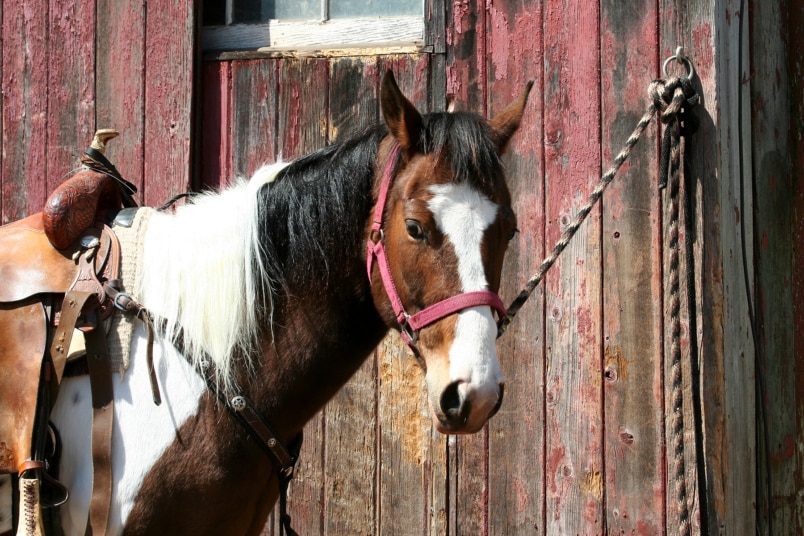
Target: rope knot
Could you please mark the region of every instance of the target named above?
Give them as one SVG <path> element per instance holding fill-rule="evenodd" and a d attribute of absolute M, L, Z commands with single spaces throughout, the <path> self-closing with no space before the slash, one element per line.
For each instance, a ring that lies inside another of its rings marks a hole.
<path fill-rule="evenodd" d="M 655 107 L 662 112 L 661 117 L 663 123 L 667 124 L 676 120 L 678 115 L 697 105 L 700 101 L 700 97 L 695 90 L 690 79 L 687 76 L 671 78 L 667 80 L 662 79 L 654 80 L 649 87 L 648 92 L 653 101 Z"/>
<path fill-rule="evenodd" d="M 663 138 L 661 154 L 659 188 L 664 189 L 667 184 L 668 173 L 677 168 L 679 157 L 680 138 L 685 137 L 695 132 L 698 127 L 698 119 L 689 111 L 700 102 L 700 97 L 695 90 L 689 77 L 682 76 L 666 79 L 654 80 L 650 85 L 648 91 L 655 109 L 660 112 L 662 124 L 667 125 Z"/>

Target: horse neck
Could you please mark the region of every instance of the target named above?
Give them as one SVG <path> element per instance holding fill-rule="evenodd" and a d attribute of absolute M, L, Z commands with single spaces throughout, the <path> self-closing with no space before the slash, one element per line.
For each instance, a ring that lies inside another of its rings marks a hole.
<path fill-rule="evenodd" d="M 365 236 L 375 179 L 373 171 L 377 148 L 374 143 L 373 150 L 359 156 L 348 153 L 366 149 L 355 146 L 342 149 L 327 159 L 324 166 L 314 166 L 306 172 L 324 174 L 315 181 L 303 181 L 291 164 L 284 176 L 263 193 L 263 209 L 274 219 L 261 230 L 261 244 L 270 244 L 266 264 L 277 266 L 278 281 L 273 298 L 273 317 L 263 347 L 263 357 L 258 372 L 260 393 L 254 395 L 266 411 L 277 416 L 278 426 L 295 431 L 317 412 L 355 372 L 388 331 L 373 303 L 369 282 L 365 272 Z M 296 196 L 315 199 L 316 205 L 306 206 Z M 291 208 L 301 206 L 311 214 L 290 213 Z M 346 161 L 345 168 L 338 169 L 338 157 Z"/>
<path fill-rule="evenodd" d="M 275 421 L 275 425 L 292 437 L 344 385 L 376 347 L 388 329 L 370 301 L 349 299 L 341 294 L 320 293 L 320 289 L 309 289 L 306 295 L 288 300 L 275 324 L 272 342 L 265 344 L 263 360 L 257 373 L 259 381 L 251 383 L 251 389 L 259 389 L 251 395 L 258 399 L 258 405 Z"/>

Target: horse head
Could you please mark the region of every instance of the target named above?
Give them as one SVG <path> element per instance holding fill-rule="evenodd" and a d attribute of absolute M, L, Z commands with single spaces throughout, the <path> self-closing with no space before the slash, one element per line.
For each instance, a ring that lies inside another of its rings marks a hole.
<path fill-rule="evenodd" d="M 437 113 L 423 116 L 399 89 L 391 73 L 387 73 L 382 83 L 381 108 L 389 133 L 378 153 L 375 195 L 378 200 L 368 232 L 368 266 L 374 302 L 387 324 L 398 329 L 426 372 L 429 405 L 435 427 L 443 433 L 475 433 L 501 408 L 504 386 L 496 351 L 497 324 L 493 313 L 504 314 L 504 307 L 497 296 L 506 246 L 517 230 L 500 155 L 522 119 L 530 83 L 518 100 L 489 121 L 471 113 Z"/>

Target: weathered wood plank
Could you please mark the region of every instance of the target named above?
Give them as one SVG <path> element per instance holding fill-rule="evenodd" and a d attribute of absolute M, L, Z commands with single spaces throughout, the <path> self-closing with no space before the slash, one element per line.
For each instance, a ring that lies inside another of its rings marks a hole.
<path fill-rule="evenodd" d="M 3 96 L 4 90 L 3 82 L 5 78 L 3 71 L 3 47 L 0 46 L 0 226 L 5 222 L 3 215 L 3 193 L 4 189 L 3 184 L 3 156 L 5 153 L 5 148 L 3 145 L 4 134 L 3 127 L 3 115 L 4 117 Z M 0 45 L 3 42 L 3 4 L 0 2 Z"/>
<path fill-rule="evenodd" d="M 276 161 L 277 125 L 277 106 L 279 89 L 278 82 L 278 71 L 280 60 L 261 60 L 233 62 L 232 90 L 233 96 L 233 152 L 234 164 L 233 175 L 249 177 L 261 166 Z"/>
<path fill-rule="evenodd" d="M 191 144 L 194 88 L 196 11 L 192 0 L 149 0 L 146 5 L 145 101 L 144 152 L 147 156 L 144 167 L 144 186 L 141 198 L 148 205 L 160 205 L 172 196 L 191 189 Z"/>
<path fill-rule="evenodd" d="M 790 238 L 796 245 L 804 243 L 804 34 L 800 30 L 804 25 L 804 3 L 799 2 L 790 4 L 787 20 L 788 55 L 788 79 L 791 102 L 790 111 L 790 135 L 792 170 L 792 232 Z M 793 338 L 795 362 L 796 402 L 796 438 L 801 438 L 804 433 L 804 330 L 800 329 L 804 322 L 804 247 L 793 247 L 793 271 L 791 280 L 793 309 Z M 795 488 L 799 490 L 804 489 L 804 450 L 796 448 Z M 804 532 L 804 502 L 797 493 L 795 504 L 795 532 L 800 533 Z"/>
<path fill-rule="evenodd" d="M 455 102 L 457 110 L 486 111 L 475 106 L 485 106 L 484 89 L 485 84 L 484 67 L 486 59 L 485 50 L 480 49 L 485 31 L 485 17 L 483 7 L 485 3 L 478 0 L 469 1 L 453 0 L 447 12 L 446 37 L 447 48 L 446 81 L 446 100 Z"/>
<path fill-rule="evenodd" d="M 4 188 L 3 164 L 5 149 L 3 141 L 5 139 L 3 126 L 4 126 L 4 86 L 5 77 L 3 68 L 4 62 L 3 46 L 0 46 L 0 225 L 5 224 L 4 209 Z M 0 2 L 0 45 L 2 45 L 4 35 L 3 12 L 3 6 Z"/>
<path fill-rule="evenodd" d="M 739 179 L 740 159 L 737 142 L 740 135 L 749 136 L 748 123 L 739 126 L 737 118 L 738 102 L 742 100 L 745 120 L 750 109 L 749 94 L 738 91 L 749 72 L 747 62 L 741 68 L 738 62 L 738 50 L 740 18 L 736 17 L 740 4 L 739 0 L 717 3 L 707 0 L 688 0 L 683 2 L 660 2 L 661 59 L 669 57 L 678 45 L 684 45 L 688 55 L 695 63 L 703 104 L 696 109 L 700 122 L 698 132 L 688 139 L 686 158 L 695 201 L 696 261 L 700 271 L 696 276 L 696 285 L 701 295 L 697 322 L 700 338 L 701 385 L 705 418 L 708 501 L 706 501 L 709 532 L 724 531 L 750 534 L 756 531 L 756 508 L 754 358 L 747 313 L 746 295 L 740 258 L 741 249 L 739 227 L 742 219 L 749 231 L 753 226 L 751 193 L 744 197 L 745 212 L 741 211 Z M 687 489 L 694 489 L 698 485 L 693 465 L 687 463 Z M 677 518 L 674 501 L 668 501 L 668 527 Z M 751 169 L 750 151 L 745 154 L 745 170 Z M 668 474 L 673 474 L 674 467 L 669 463 Z M 749 241 L 748 259 L 753 257 Z M 695 520 L 697 507 L 695 503 L 692 513 Z M 745 137 L 745 147 L 751 141 Z"/>
<path fill-rule="evenodd" d="M 48 193 L 54 190 L 79 163 L 79 156 L 92 140 L 95 128 L 94 28 L 95 0 L 81 0 L 77 2 L 65 3 L 52 0 L 49 11 L 48 46 L 48 101 L 47 105 L 48 127 L 47 159 L 45 169 Z"/>
<path fill-rule="evenodd" d="M 488 455 L 488 523 L 485 529 L 488 534 L 545 534 L 544 383 L 544 292 L 537 288 L 498 344 L 498 356 L 505 379 L 505 396 L 500 412 L 490 421 Z M 489 5 L 488 38 L 490 51 L 488 76 L 489 116 L 498 113 L 522 92 L 528 80 L 535 80 L 521 126 L 511 141 L 504 160 L 519 232 L 509 245 L 502 276 L 500 293 L 507 305 L 516 295 L 544 257 L 545 206 L 542 155 L 543 78 L 544 52 L 542 46 L 543 20 L 541 10 L 516 0 Z"/>
<path fill-rule="evenodd" d="M 284 160 L 289 161 L 323 146 L 327 139 L 327 130 L 328 106 L 326 89 L 328 81 L 328 59 L 290 59 L 284 61 L 280 73 L 279 132 L 280 138 L 279 145 L 280 151 L 278 156 Z"/>
<path fill-rule="evenodd" d="M 601 308 L 601 208 L 596 206 L 546 279 L 546 386 L 547 534 L 586 534 L 603 532 L 605 521 L 603 506 L 603 455 Z M 545 3 L 545 93 L 544 135 L 547 244 L 551 247 L 600 178 L 600 68 L 599 7 L 585 2 L 561 0 Z"/>
<path fill-rule="evenodd" d="M 326 443 L 324 465 L 326 469 L 324 508 L 326 513 L 325 528 L 328 534 L 370 535 L 378 533 L 377 525 L 379 505 L 377 489 L 379 466 L 378 462 L 377 353 L 373 353 L 358 371 L 327 405 L 324 432 Z M 378 95 L 378 72 L 375 58 L 344 58 L 331 61 L 328 88 L 329 98 L 328 139 L 329 143 L 346 140 L 378 122 L 379 118 Z"/>
<path fill-rule="evenodd" d="M 396 332 L 391 332 L 378 349 L 379 385 L 378 399 L 379 443 L 379 492 L 378 499 L 380 514 L 379 534 L 444 534 L 446 530 L 446 491 L 444 485 L 446 474 L 445 437 L 434 430 L 429 412 L 423 373 Z M 380 57 L 378 63 L 379 77 L 389 69 L 393 71 L 402 92 L 424 113 L 429 109 L 428 81 L 429 61 L 428 56 L 403 55 Z"/>
<path fill-rule="evenodd" d="M 329 67 L 327 59 L 283 60 L 279 75 L 279 88 L 277 145 L 280 149 L 280 158 L 291 160 L 324 146 L 327 140 L 328 102 L 327 86 L 329 74 Z M 305 440 L 297 467 L 296 476 L 289 487 L 289 507 L 294 523 L 294 529 L 300 534 L 324 534 L 326 524 L 325 513 L 323 509 L 326 477 L 325 455 L 326 439 L 324 432 L 327 408 L 322 413 L 312 419 L 304 429 Z"/>
<path fill-rule="evenodd" d="M 802 532 L 796 521 L 796 437 L 796 402 L 793 299 L 790 292 L 794 244 L 792 240 L 793 190 L 790 139 L 791 102 L 788 67 L 788 44 L 778 37 L 785 31 L 787 7 L 777 2 L 756 2 L 751 5 L 750 31 L 751 85 L 751 147 L 753 164 L 754 230 L 756 287 L 754 293 L 754 309 L 760 349 L 756 356 L 758 367 L 765 375 L 766 381 L 758 385 L 765 390 L 757 392 L 757 404 L 765 401 L 767 413 L 763 412 L 757 425 L 760 437 L 765 436 L 762 419 L 770 442 L 757 451 L 761 478 L 757 488 L 757 495 L 764 498 L 760 503 L 761 522 L 765 527 L 770 515 L 775 534 L 796 534 Z M 768 477 L 770 477 L 772 506 L 767 502 Z M 770 475 L 766 474 L 766 462 L 770 462 Z M 746 175 L 745 186 L 751 188 Z"/>
<path fill-rule="evenodd" d="M 804 2 L 790 4 L 787 20 L 788 55 L 788 82 L 790 86 L 790 150 L 793 167 L 792 191 L 793 201 L 792 231 L 790 238 L 794 244 L 804 244 L 804 34 L 800 30 L 804 25 Z M 804 432 L 804 330 L 800 329 L 804 322 L 804 247 L 793 247 L 793 272 L 791 281 L 793 304 L 793 354 L 795 358 L 796 398 L 796 437 L 800 438 Z M 795 452 L 796 461 L 795 486 L 798 490 L 804 489 L 804 450 L 796 447 Z M 796 495 L 795 510 L 796 532 L 804 532 L 804 503 L 800 495 Z"/>
<path fill-rule="evenodd" d="M 447 43 L 446 88 L 446 100 L 457 110 L 467 110 L 484 114 L 487 108 L 486 21 L 485 3 L 480 1 L 459 2 L 453 1 L 447 15 L 446 39 Z M 448 444 L 449 480 L 449 535 L 472 534 L 484 534 L 488 521 L 488 426 L 473 436 L 450 437 Z"/>
<path fill-rule="evenodd" d="M 47 64 L 48 44 L 48 2 L 43 0 L 26 3 L 4 3 L 2 29 L 3 67 L 2 88 L 3 97 L 2 144 L 2 224 L 14 221 L 42 209 L 48 193 L 45 174 L 47 153 L 47 71 L 41 67 Z"/>
<path fill-rule="evenodd" d="M 631 151 L 628 163 L 608 189 L 602 203 L 602 234 L 604 269 L 603 297 L 605 470 L 603 482 L 606 501 L 606 529 L 613 534 L 661 534 L 665 532 L 665 470 L 663 380 L 662 310 L 661 199 L 657 189 L 658 159 L 656 148 L 657 129 L 652 126 L 644 133 L 638 146 Z M 654 3 L 625 3 L 614 0 L 602 2 L 602 112 L 603 169 L 608 169 L 648 106 L 646 89 L 658 70 L 657 9 Z"/>
<path fill-rule="evenodd" d="M 234 95 L 232 84 L 232 64 L 228 62 L 210 62 L 204 64 L 202 68 L 203 88 L 202 114 L 201 165 L 200 188 L 218 189 L 226 185 L 232 179 L 233 159 L 233 150 L 235 131 L 233 127 L 233 114 L 251 115 L 251 107 L 245 102 L 240 103 L 242 109 L 232 110 Z"/>
<path fill-rule="evenodd" d="M 97 21 L 95 62 L 96 82 L 96 128 L 116 128 L 121 134 L 107 146 L 107 156 L 126 179 L 135 184 L 140 192 L 134 198 L 141 201 L 144 179 L 144 164 L 146 156 L 144 152 L 145 92 L 145 66 L 143 60 L 145 52 L 145 4 L 143 0 L 122 2 L 115 0 L 96 0 Z"/>

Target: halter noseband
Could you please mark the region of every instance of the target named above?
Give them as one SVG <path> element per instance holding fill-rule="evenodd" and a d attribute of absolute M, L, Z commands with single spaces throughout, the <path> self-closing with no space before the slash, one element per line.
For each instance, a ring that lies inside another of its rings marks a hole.
<path fill-rule="evenodd" d="M 395 286 L 383 242 L 382 221 L 388 193 L 393 179 L 394 166 L 400 150 L 399 144 L 395 144 L 385 168 L 373 217 L 371 232 L 367 241 L 367 273 L 371 283 L 373 263 L 376 258 L 386 293 L 392 306 L 401 330 L 402 339 L 410 346 L 415 345 L 420 330 L 437 321 L 468 308 L 479 306 L 490 306 L 498 312 L 501 319 L 506 316 L 505 306 L 497 294 L 488 290 L 466 292 L 447 298 L 412 315 L 407 313 Z"/>

